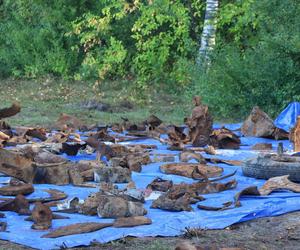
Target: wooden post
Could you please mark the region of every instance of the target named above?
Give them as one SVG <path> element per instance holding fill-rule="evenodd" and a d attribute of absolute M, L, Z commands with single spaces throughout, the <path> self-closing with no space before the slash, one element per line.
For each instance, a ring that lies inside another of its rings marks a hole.
<path fill-rule="evenodd" d="M 297 120 L 295 127 L 291 130 L 291 134 L 290 139 L 293 143 L 294 147 L 294 151 L 296 152 L 300 152 L 300 115 L 299 117 L 298 115 Z"/>

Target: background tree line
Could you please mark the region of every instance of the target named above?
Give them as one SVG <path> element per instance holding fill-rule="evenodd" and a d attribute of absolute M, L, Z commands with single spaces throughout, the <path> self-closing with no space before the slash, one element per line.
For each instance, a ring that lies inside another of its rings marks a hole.
<path fill-rule="evenodd" d="M 288 103 L 293 100 L 300 100 L 300 6 L 298 0 L 220 0 L 217 16 L 216 45 L 210 56 L 209 68 L 195 63 L 198 56 L 207 0 L 58 0 L 3 0 L 0 4 L 0 77 L 34 78 L 41 77 L 49 74 L 67 79 L 105 81 L 123 79 L 125 84 L 133 84 L 141 93 L 150 89 L 157 88 L 187 97 L 197 94 L 202 95 L 205 101 L 212 106 L 218 115 L 224 117 L 237 118 L 246 113 L 254 105 L 258 105 L 274 115 Z"/>

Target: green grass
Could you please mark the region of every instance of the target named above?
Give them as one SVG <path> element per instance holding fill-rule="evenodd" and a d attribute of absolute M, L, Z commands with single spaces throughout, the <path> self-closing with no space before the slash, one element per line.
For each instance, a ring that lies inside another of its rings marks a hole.
<path fill-rule="evenodd" d="M 13 79 L 0 80 L 0 100 L 1 98 L 0 108 L 8 106 L 14 101 L 20 101 L 23 110 L 17 115 L 7 120 L 11 125 L 29 125 L 34 126 L 38 125 L 45 126 L 53 124 L 57 119 L 60 113 L 65 113 L 74 115 L 88 124 L 92 124 L 96 123 L 103 124 L 110 124 L 116 122 L 121 122 L 121 117 L 126 117 L 130 120 L 135 122 L 142 121 L 152 114 L 156 115 L 166 123 L 182 124 L 184 117 L 189 115 L 192 107 L 190 102 L 185 102 L 176 96 L 148 91 L 147 95 L 141 96 L 131 84 L 127 82 L 106 82 L 95 88 L 93 82 L 66 81 L 59 79 L 48 78 L 50 79 L 28 80 L 11 80 Z M 77 105 L 86 100 L 95 100 L 105 103 L 110 104 L 112 108 L 112 112 L 102 112 L 95 110 L 88 110 Z M 133 105 L 133 109 L 128 110 L 119 105 L 125 100 L 130 101 Z"/>

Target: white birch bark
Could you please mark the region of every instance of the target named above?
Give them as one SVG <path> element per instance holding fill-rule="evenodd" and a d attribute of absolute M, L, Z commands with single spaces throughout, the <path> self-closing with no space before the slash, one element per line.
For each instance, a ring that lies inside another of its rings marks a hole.
<path fill-rule="evenodd" d="M 219 6 L 218 0 L 206 0 L 206 7 L 204 23 L 203 30 L 201 38 L 201 42 L 199 51 L 197 59 L 197 63 L 200 65 L 209 65 L 210 61 L 210 54 L 214 48 L 216 35 L 216 31 L 217 17 L 216 19 L 218 8 L 218 4 Z"/>

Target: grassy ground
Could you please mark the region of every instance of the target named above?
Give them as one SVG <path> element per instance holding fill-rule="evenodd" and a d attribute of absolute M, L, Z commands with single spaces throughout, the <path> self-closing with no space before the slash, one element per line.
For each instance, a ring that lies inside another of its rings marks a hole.
<path fill-rule="evenodd" d="M 140 95 L 130 85 L 123 87 L 125 83 L 114 82 L 104 83 L 94 89 L 94 83 L 90 82 L 83 82 L 65 81 L 53 79 L 27 80 L 0 80 L 0 86 L 1 90 L 0 95 L 0 108 L 7 106 L 13 101 L 19 101 L 22 106 L 22 112 L 8 120 L 11 125 L 48 125 L 53 123 L 62 112 L 77 116 L 88 124 L 97 123 L 104 124 L 108 124 L 121 121 L 121 117 L 126 117 L 133 121 L 141 121 L 151 114 L 155 114 L 165 122 L 179 124 L 183 124 L 183 118 L 189 114 L 192 107 L 190 102 L 184 101 L 175 96 L 157 93 L 154 92 L 150 93 L 141 102 L 141 98 L 136 97 Z M 89 100 L 94 100 L 111 105 L 110 111 L 106 112 L 102 112 L 95 110 L 88 110 L 80 106 L 80 103 Z M 134 106 L 130 109 L 123 104 L 129 102 Z"/>

